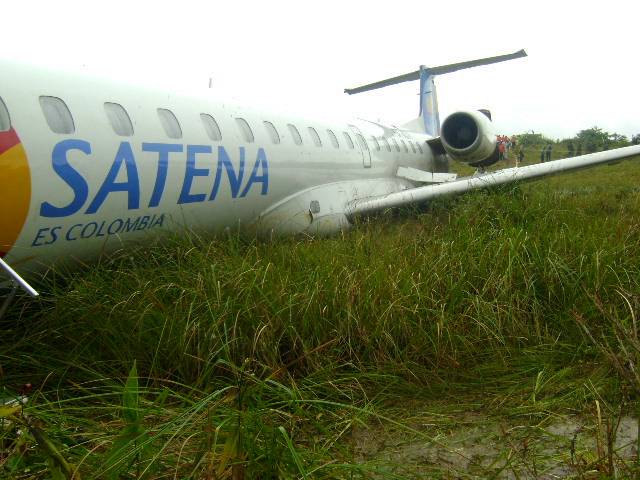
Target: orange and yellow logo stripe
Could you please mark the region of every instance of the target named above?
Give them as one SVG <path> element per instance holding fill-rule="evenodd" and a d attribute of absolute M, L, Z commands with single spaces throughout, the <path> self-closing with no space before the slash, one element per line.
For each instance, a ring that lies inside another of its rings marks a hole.
<path fill-rule="evenodd" d="M 30 170 L 26 153 L 15 130 L 11 130 L 4 132 L 0 132 L 0 257 L 5 256 L 13 246 L 23 227 L 29 210 L 31 195 L 31 181 Z"/>

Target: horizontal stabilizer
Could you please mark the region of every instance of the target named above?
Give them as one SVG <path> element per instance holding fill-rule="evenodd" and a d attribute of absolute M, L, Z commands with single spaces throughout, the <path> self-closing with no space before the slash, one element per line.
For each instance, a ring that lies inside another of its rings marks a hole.
<path fill-rule="evenodd" d="M 438 75 L 455 72 L 464 69 L 506 61 L 528 56 L 523 48 L 522 50 L 509 54 L 468 61 L 434 67 L 423 67 L 419 70 L 402 75 L 390 78 L 362 86 L 343 90 L 348 94 L 355 94 L 401 83 L 420 79 L 421 69 L 431 75 Z"/>
<path fill-rule="evenodd" d="M 526 57 L 527 55 L 524 49 L 523 49 L 514 53 L 474 60 L 436 67 L 430 67 L 426 70 L 433 75 L 440 75 L 454 72 L 465 69 L 479 66 L 492 64 L 519 58 Z"/>

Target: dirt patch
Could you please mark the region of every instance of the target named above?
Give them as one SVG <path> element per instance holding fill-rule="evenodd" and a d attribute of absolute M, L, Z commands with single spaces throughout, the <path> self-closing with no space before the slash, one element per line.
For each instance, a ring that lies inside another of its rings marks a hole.
<path fill-rule="evenodd" d="M 631 473 L 635 464 L 638 430 L 638 419 L 627 416 L 612 420 L 618 424 L 615 439 L 609 448 L 606 422 L 585 416 L 553 416 L 544 420 L 523 418 L 508 418 L 465 413 L 445 416 L 424 414 L 420 422 L 413 418 L 406 429 L 395 426 L 391 428 L 380 425 L 356 429 L 353 433 L 353 445 L 357 460 L 381 464 L 379 479 L 390 473 L 409 478 L 480 478 L 521 479 L 550 479 L 571 477 L 594 478 L 613 467 L 619 474 Z"/>

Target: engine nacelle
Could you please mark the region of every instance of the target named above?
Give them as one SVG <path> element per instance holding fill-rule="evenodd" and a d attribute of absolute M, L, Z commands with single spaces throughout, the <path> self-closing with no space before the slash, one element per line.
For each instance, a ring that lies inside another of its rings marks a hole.
<path fill-rule="evenodd" d="M 442 144 L 449 156 L 456 160 L 475 166 L 487 166 L 498 160 L 496 136 L 492 123 L 484 114 L 478 111 L 459 111 L 448 116 L 441 125 L 441 138 Z"/>

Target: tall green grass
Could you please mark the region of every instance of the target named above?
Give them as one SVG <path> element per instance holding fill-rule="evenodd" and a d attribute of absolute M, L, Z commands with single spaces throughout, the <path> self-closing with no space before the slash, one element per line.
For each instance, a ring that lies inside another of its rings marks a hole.
<path fill-rule="evenodd" d="M 640 302 L 640 165 L 627 162 L 546 181 L 439 200 L 422 209 L 387 213 L 361 221 L 353 231 L 331 238 L 294 238 L 265 243 L 233 235 L 214 239 L 190 233 L 171 237 L 160 243 L 120 252 L 80 272 L 52 277 L 41 288 L 46 292 L 38 302 L 15 305 L 11 317 L 4 320 L 0 352 L 1 380 L 5 396 L 16 395 L 25 383 L 34 385 L 24 410 L 11 413 L 15 427 L 22 422 L 29 428 L 0 428 L 0 468 L 6 476 L 46 478 L 53 472 L 67 473 L 46 450 L 35 448 L 40 430 L 82 477 L 141 478 L 329 478 L 392 477 L 397 469 L 373 459 L 356 461 L 350 439 L 354 426 L 401 421 L 388 413 L 402 398 L 441 399 L 446 396 L 487 397 L 512 406 L 514 414 L 538 415 L 550 411 L 579 411 L 596 397 L 616 400 L 623 385 L 633 386 L 632 378 L 617 375 L 609 352 L 595 339 L 615 338 L 615 322 L 629 326 Z M 403 426 L 428 442 L 434 438 Z"/>

